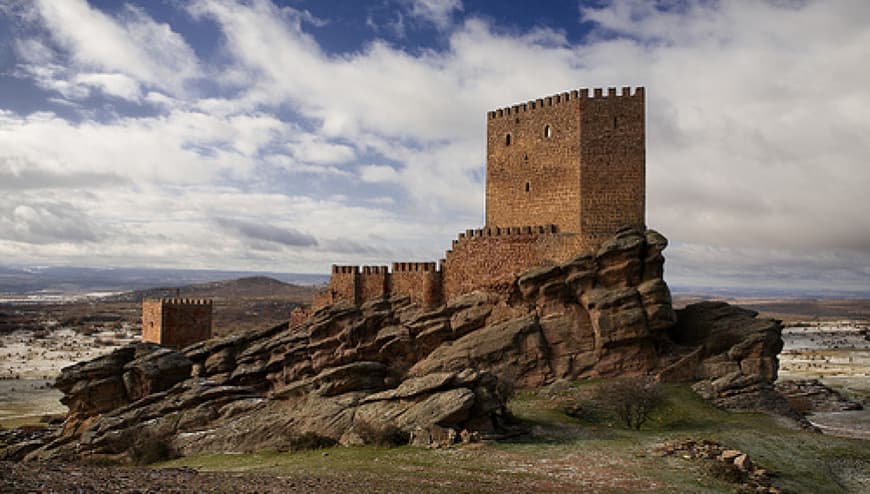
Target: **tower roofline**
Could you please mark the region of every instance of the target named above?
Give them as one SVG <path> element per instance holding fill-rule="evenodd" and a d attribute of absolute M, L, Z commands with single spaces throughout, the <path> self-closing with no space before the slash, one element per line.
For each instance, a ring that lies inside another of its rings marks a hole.
<path fill-rule="evenodd" d="M 584 88 L 565 92 L 493 110 L 487 113 L 488 119 L 493 119 L 501 117 L 507 117 L 521 113 L 543 108 L 550 107 L 571 101 L 595 98 L 607 98 L 644 97 L 644 86 L 635 87 L 633 94 L 630 86 L 623 86 L 619 92 L 616 87 L 608 87 L 606 94 L 603 88 L 593 88 L 590 95 L 590 88 Z"/>

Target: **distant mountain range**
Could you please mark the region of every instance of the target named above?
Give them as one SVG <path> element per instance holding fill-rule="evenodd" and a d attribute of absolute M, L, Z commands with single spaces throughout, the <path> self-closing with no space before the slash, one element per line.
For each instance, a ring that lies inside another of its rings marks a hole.
<path fill-rule="evenodd" d="M 320 285 L 328 282 L 329 274 L 314 274 L 240 271 L 143 268 L 103 268 L 40 266 L 0 266 L 0 295 L 26 295 L 30 294 L 71 296 L 99 292 L 128 292 L 159 287 L 166 293 L 172 293 L 171 288 L 196 284 L 243 278 L 267 277 L 294 285 L 305 286 Z M 799 286 L 787 289 L 763 287 L 712 287 L 683 285 L 671 283 L 670 288 L 674 294 L 690 296 L 745 298 L 767 297 L 784 298 L 870 298 L 870 287 L 863 291 L 807 289 Z"/>
<path fill-rule="evenodd" d="M 806 288 L 801 286 L 789 288 L 763 287 L 721 287 L 691 286 L 668 283 L 672 294 L 690 297 L 692 296 L 706 298 L 710 297 L 739 299 L 754 298 L 801 299 L 865 299 L 870 298 L 870 287 L 865 290 L 853 290 Z"/>
<path fill-rule="evenodd" d="M 176 287 L 242 278 L 270 278 L 294 285 L 308 286 L 328 283 L 329 275 L 293 273 L 205 270 L 134 268 L 102 268 L 42 266 L 0 266 L 0 295 L 44 294 L 49 295 L 77 295 L 98 292 L 127 292 L 162 287 L 166 290 Z"/>

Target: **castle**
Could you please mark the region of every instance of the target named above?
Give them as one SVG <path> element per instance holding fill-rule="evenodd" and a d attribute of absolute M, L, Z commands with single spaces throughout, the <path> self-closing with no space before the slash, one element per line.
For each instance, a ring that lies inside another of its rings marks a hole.
<path fill-rule="evenodd" d="M 571 91 L 487 112 L 486 223 L 483 228 L 460 233 L 441 262 L 394 262 L 391 266 L 333 266 L 329 286 L 316 295 L 312 307 L 317 308 L 336 302 L 358 304 L 387 296 L 408 295 L 413 302 L 426 306 L 435 306 L 455 296 L 485 287 L 494 288 L 512 281 L 513 276 L 535 266 L 564 262 L 579 254 L 592 251 L 623 227 L 643 227 L 645 223 L 645 127 L 644 88 L 623 87 L 619 93 L 616 88 Z"/>
<path fill-rule="evenodd" d="M 142 322 L 142 341 L 155 343 L 179 349 L 194 343 L 211 338 L 212 334 L 212 315 L 213 301 L 206 299 L 160 298 L 160 299 L 143 299 Z"/>

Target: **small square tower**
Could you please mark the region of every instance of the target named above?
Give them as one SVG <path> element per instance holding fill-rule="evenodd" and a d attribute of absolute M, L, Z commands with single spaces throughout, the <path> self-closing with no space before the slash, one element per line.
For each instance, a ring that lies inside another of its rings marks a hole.
<path fill-rule="evenodd" d="M 195 343 L 209 339 L 212 335 L 212 315 L 213 301 L 205 299 L 160 298 L 162 299 L 143 299 L 142 322 L 142 341 L 155 343 L 173 348 L 180 349 Z"/>
<path fill-rule="evenodd" d="M 616 88 L 609 88 L 605 94 L 601 89 L 572 91 L 489 112 L 487 124 L 486 226 L 491 228 L 554 224 L 561 233 L 578 233 L 590 244 L 614 234 L 624 226 L 645 226 L 645 130 L 644 87 L 636 88 L 633 94 L 627 86 L 618 95 Z"/>

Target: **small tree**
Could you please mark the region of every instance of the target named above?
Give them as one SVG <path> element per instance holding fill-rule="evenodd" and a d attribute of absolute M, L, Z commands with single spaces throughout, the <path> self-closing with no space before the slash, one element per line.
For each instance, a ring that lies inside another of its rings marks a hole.
<path fill-rule="evenodd" d="M 614 381 L 609 385 L 602 385 L 598 392 L 598 401 L 603 405 L 611 410 L 625 426 L 637 430 L 648 420 L 652 411 L 662 403 L 663 397 L 659 384 L 650 379 L 638 377 L 639 378 L 621 378 Z"/>

